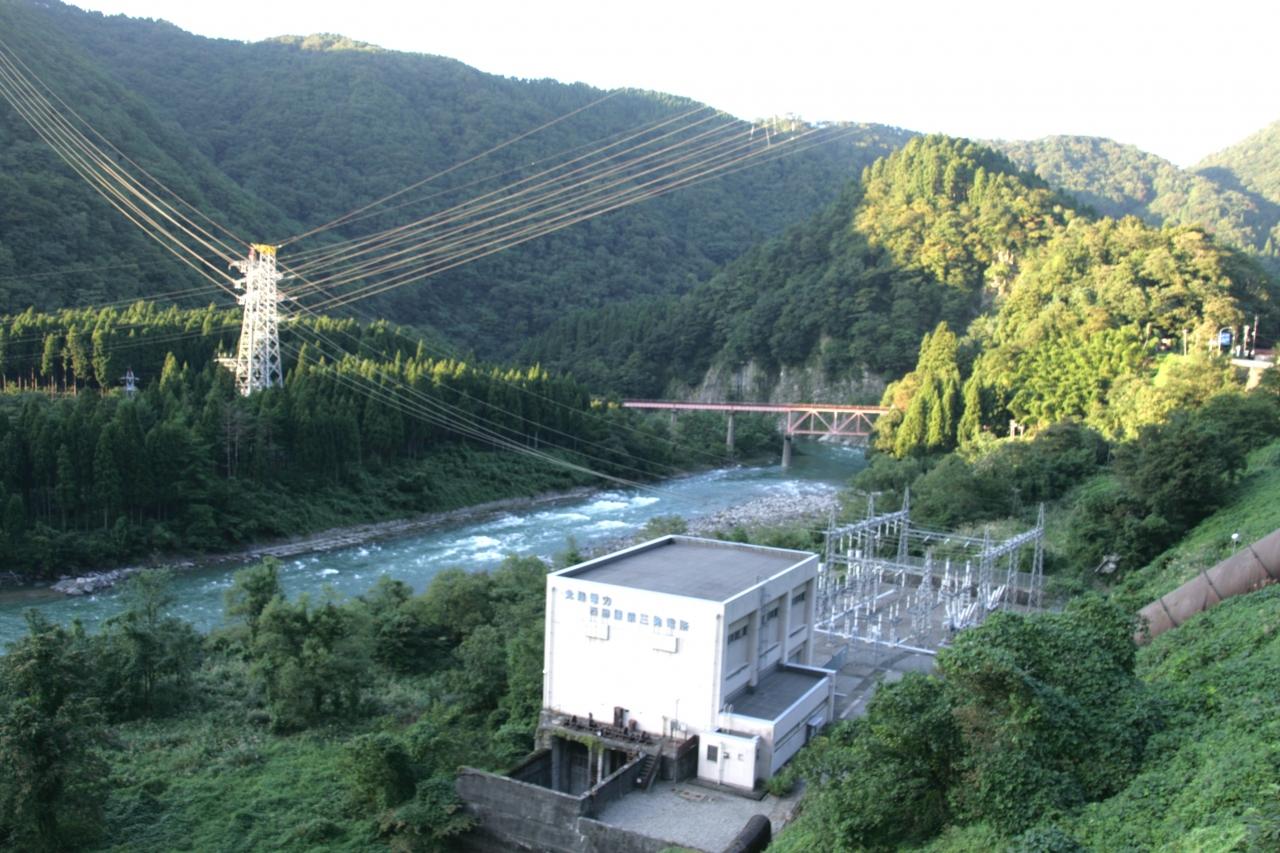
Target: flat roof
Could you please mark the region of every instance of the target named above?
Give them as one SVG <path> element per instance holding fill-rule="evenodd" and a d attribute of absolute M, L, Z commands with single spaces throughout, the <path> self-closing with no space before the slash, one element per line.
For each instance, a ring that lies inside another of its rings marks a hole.
<path fill-rule="evenodd" d="M 559 572 L 561 576 L 630 588 L 716 601 L 725 601 L 814 556 L 807 552 L 680 536 L 668 536 L 639 546 L 599 558 Z"/>
<path fill-rule="evenodd" d="M 755 688 L 743 688 L 727 699 L 727 704 L 732 705 L 731 714 L 765 720 L 775 720 L 826 676 L 814 672 L 785 668 L 776 668 L 760 679 Z"/>

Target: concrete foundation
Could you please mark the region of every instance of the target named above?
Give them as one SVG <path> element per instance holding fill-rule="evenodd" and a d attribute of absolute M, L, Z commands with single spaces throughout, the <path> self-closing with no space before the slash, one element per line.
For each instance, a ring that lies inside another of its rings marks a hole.
<path fill-rule="evenodd" d="M 484 853 L 499 853 L 503 851 L 549 851 L 553 853 L 604 853 L 609 850 L 627 853 L 656 853 L 672 845 L 669 841 L 610 826 L 593 819 L 609 805 L 634 790 L 642 768 L 642 761 L 638 757 L 581 794 L 563 793 L 534 783 L 470 768 L 463 768 L 457 779 L 457 790 L 467 809 L 477 820 L 477 828 L 459 840 L 459 849 Z M 551 778 L 551 750 L 539 750 L 512 772 L 525 778 Z"/>

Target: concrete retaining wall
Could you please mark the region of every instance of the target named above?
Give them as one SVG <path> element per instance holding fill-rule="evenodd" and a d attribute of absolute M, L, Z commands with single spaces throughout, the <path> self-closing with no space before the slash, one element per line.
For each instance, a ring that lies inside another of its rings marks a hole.
<path fill-rule="evenodd" d="M 518 779 L 469 768 L 460 770 L 456 785 L 457 793 L 479 824 L 459 842 L 461 849 L 482 853 L 498 853 L 502 851 L 552 851 L 556 853 L 602 853 L 615 850 L 624 853 L 654 853 L 669 845 L 590 820 L 611 803 L 633 791 L 641 771 L 641 759 L 636 759 L 609 776 L 591 790 L 581 795 L 565 794 Z M 518 766 L 512 773 L 531 778 L 550 775 L 550 756 L 540 751 Z"/>
<path fill-rule="evenodd" d="M 588 803 L 587 797 L 562 794 L 547 788 L 471 768 L 462 768 L 455 784 L 458 794 L 478 823 L 478 828 L 467 836 L 468 850 L 506 850 L 529 851 L 538 850 L 571 851 L 579 849 L 580 838 L 576 829 L 578 818 L 586 814 Z"/>
<path fill-rule="evenodd" d="M 672 842 L 664 841 L 605 824 L 590 818 L 581 818 L 578 822 L 578 828 L 583 840 L 582 853 L 657 853 L 669 847 L 678 846 Z"/>

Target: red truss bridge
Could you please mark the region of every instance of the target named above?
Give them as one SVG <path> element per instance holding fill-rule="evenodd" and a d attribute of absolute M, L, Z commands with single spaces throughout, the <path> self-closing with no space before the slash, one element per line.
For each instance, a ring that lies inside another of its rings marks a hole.
<path fill-rule="evenodd" d="M 621 404 L 626 408 L 670 411 L 673 417 L 680 411 L 707 411 L 724 412 L 727 416 L 726 446 L 732 450 L 734 439 L 734 414 L 740 412 L 776 414 L 782 417 L 781 426 L 784 440 L 783 451 L 783 466 L 789 465 L 792 437 L 798 435 L 831 436 L 867 440 L 877 417 L 889 411 L 887 407 L 863 405 L 846 405 L 815 403 L 778 403 L 696 402 L 641 400 L 626 400 Z"/>

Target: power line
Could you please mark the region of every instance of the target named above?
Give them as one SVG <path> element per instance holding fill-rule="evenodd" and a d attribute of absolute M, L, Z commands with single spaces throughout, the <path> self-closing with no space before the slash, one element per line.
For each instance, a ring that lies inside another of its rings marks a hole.
<path fill-rule="evenodd" d="M 522 133 L 486 150 L 361 207 L 355 209 L 325 224 L 280 242 L 278 247 L 283 247 L 303 238 L 334 228 L 356 215 L 364 212 L 479 160 L 609 100 L 621 93 L 622 90 L 615 90 L 585 105 L 570 111 L 530 130 Z"/>
<path fill-rule="evenodd" d="M 411 222 L 351 241 L 320 256 L 294 264 L 297 268 L 313 273 L 317 267 L 339 263 L 348 255 L 368 253 L 369 247 L 385 246 L 409 239 L 428 229 L 459 220 L 465 214 L 487 210 L 542 189 L 555 180 L 542 180 L 517 191 L 519 187 L 560 172 L 575 164 L 592 157 L 604 161 L 644 147 L 680 131 L 694 127 L 714 117 L 709 116 L 662 135 L 606 156 L 605 152 L 665 126 L 707 109 L 705 107 L 652 124 L 595 149 L 443 210 Z M 581 166 L 561 175 L 561 178 L 593 168 L 597 165 L 588 161 L 587 166 Z"/>
<path fill-rule="evenodd" d="M 353 217 L 343 224 L 348 225 L 375 215 L 384 215 L 388 212 L 423 203 L 432 199 L 480 186 L 543 164 L 561 159 L 584 149 L 592 149 L 574 159 L 575 161 L 591 154 L 598 154 L 624 142 L 711 108 L 706 106 L 701 106 L 678 115 L 662 117 L 640 127 L 617 132 L 529 162 L 524 166 L 517 166 L 443 189 L 420 198 L 407 200 Z M 300 266 L 304 260 L 341 254 L 345 247 L 354 244 L 363 245 L 400 229 L 413 226 L 412 222 L 407 225 L 397 226 L 378 233 L 326 243 L 307 249 L 295 250 L 291 254 L 295 266 Z M 526 177 L 491 192 L 503 192 L 518 186 L 530 178 Z"/>
<path fill-rule="evenodd" d="M 110 162 L 105 153 L 68 121 L 23 73 L 23 68 L 48 91 L 48 86 L 0 41 L 0 91 L 14 108 L 69 166 L 86 180 L 114 207 L 177 257 L 220 286 L 225 286 L 192 263 L 192 259 L 227 278 L 221 270 L 200 256 L 142 208 L 139 203 L 226 262 L 233 256 L 226 245 L 216 246 L 210 242 L 218 240 L 158 196 L 125 170 Z M 89 123 L 72 111 L 76 118 L 98 137 L 103 138 Z M 176 194 L 160 183 L 165 191 L 177 198 Z"/>
<path fill-rule="evenodd" d="M 245 246 L 244 242 L 228 229 L 191 204 L 144 168 L 131 159 L 128 155 L 117 147 L 42 80 L 19 56 L 0 40 L 0 46 L 43 87 L 45 91 L 94 135 L 126 162 L 164 191 L 184 207 L 232 239 L 235 245 L 229 245 L 200 229 L 198 229 L 233 255 L 238 253 L 238 247 Z"/>
<path fill-rule="evenodd" d="M 535 223 L 520 230 L 484 243 L 470 245 L 453 256 L 442 259 L 434 266 L 424 266 L 398 274 L 389 280 L 367 284 L 343 295 L 324 300 L 311 307 L 330 309 L 432 276 L 504 250 L 511 247 L 613 211 L 702 181 L 721 171 L 740 165 L 760 154 L 748 152 L 719 162 L 697 164 L 682 170 L 683 175 L 674 179 L 660 177 L 638 187 L 622 191 L 603 200 L 599 204 L 563 214 L 545 222 Z M 800 138 L 819 131 L 808 131 Z M 690 171 L 701 167 L 701 171 Z"/>
<path fill-rule="evenodd" d="M 634 175 L 621 178 L 581 192 L 563 201 L 503 222 L 503 213 L 452 229 L 410 248 L 394 253 L 393 257 L 443 242 L 443 247 L 383 265 L 384 270 L 394 269 L 428 258 L 434 258 L 437 265 L 447 264 L 470 253 L 496 246 L 498 251 L 524 241 L 511 238 L 538 236 L 626 205 L 617 201 L 632 198 L 638 200 L 647 187 L 688 170 L 670 170 L 670 166 L 708 151 L 712 152 L 705 162 L 741 147 L 741 143 L 717 141 L 697 151 L 648 168 Z M 646 183 L 631 184 L 634 179 L 664 169 L 668 172 Z M 366 268 L 361 276 L 352 275 L 337 282 L 368 276 L 372 272 Z M 495 221 L 494 225 L 467 233 L 468 229 Z M 587 185 L 590 181 L 582 181 L 567 188 L 571 190 Z M 622 190 L 600 196 L 618 185 L 626 185 Z M 399 282 L 411 273 L 405 273 L 390 281 Z M 533 205 L 520 205 L 515 212 L 527 209 Z M 552 192 L 552 196 L 562 194 L 566 187 Z M 330 277 L 320 283 L 336 284 Z"/>

